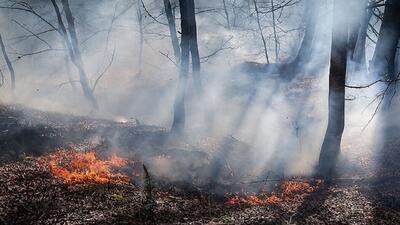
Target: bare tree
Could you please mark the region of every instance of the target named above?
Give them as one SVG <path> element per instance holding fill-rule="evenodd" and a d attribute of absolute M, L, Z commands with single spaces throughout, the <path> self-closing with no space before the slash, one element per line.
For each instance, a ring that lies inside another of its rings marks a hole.
<path fill-rule="evenodd" d="M 68 0 L 61 0 L 65 14 L 66 19 L 68 24 L 68 31 L 62 19 L 61 13 L 55 0 L 51 0 L 56 13 L 59 26 L 58 30 L 63 38 L 68 50 L 71 60 L 78 70 L 79 72 L 80 82 L 83 92 L 85 96 L 89 101 L 93 109 L 98 109 L 98 105 L 97 101 L 89 84 L 81 54 L 79 47 L 79 44 L 76 32 L 74 20 L 72 13 L 70 9 Z"/>
<path fill-rule="evenodd" d="M 139 51 L 138 64 L 139 70 L 138 74 L 140 75 L 142 74 L 143 64 L 143 56 L 144 38 L 144 31 L 143 16 L 141 8 L 141 1 L 137 1 L 137 17 L 139 28 Z"/>
<path fill-rule="evenodd" d="M 187 0 L 187 2 L 185 6 L 187 15 L 185 15 L 185 19 L 187 23 L 187 30 L 189 37 L 189 45 L 192 63 L 193 76 L 194 84 L 198 94 L 202 94 L 203 90 L 202 84 L 200 76 L 200 57 L 198 48 L 197 33 L 197 28 L 195 16 L 195 7 L 194 0 Z M 185 28 L 182 28 L 182 34 L 184 29 Z"/>
<path fill-rule="evenodd" d="M 196 90 L 197 88 L 198 93 L 202 93 L 202 86 L 200 78 L 200 60 L 198 48 L 197 43 L 197 30 L 195 16 L 195 11 L 194 0 L 180 0 L 179 2 L 181 18 L 181 27 L 182 31 L 181 42 L 180 73 L 177 97 L 176 95 L 174 106 L 174 117 L 172 126 L 171 130 L 175 133 L 181 134 L 183 132 L 185 124 L 185 104 L 184 104 L 187 86 L 187 82 L 189 69 L 189 54 L 191 55 L 192 59 L 193 78 L 195 82 Z"/>
<path fill-rule="evenodd" d="M 263 30 L 261 24 L 260 17 L 260 13 L 257 4 L 257 0 L 253 0 L 255 10 L 256 14 L 257 25 L 259 30 L 260 34 L 263 44 L 265 57 L 266 57 L 267 63 L 268 64 L 270 63 L 269 58 L 267 47 L 265 36 L 264 37 Z"/>
<path fill-rule="evenodd" d="M 368 2 L 367 0 L 363 0 L 364 2 L 364 7 L 362 7 L 361 19 L 360 20 L 359 27 L 356 44 L 352 55 L 352 59 L 355 64 L 355 71 L 366 71 L 366 48 L 365 50 L 367 35 L 369 22 L 372 16 L 372 10 L 367 7 Z"/>
<path fill-rule="evenodd" d="M 378 39 L 374 53 L 372 61 L 372 69 L 376 74 L 381 76 L 387 73 L 392 79 L 394 75 L 394 63 L 397 46 L 400 36 L 400 2 L 396 0 L 387 0 L 385 7 L 382 24 L 380 30 Z"/>
<path fill-rule="evenodd" d="M 227 22 L 227 26 L 229 30 L 230 28 L 230 22 L 229 15 L 226 3 L 226 0 L 222 0 L 223 4 L 224 11 L 226 20 Z"/>
<path fill-rule="evenodd" d="M 338 16 L 346 10 L 348 6 L 346 0 L 336 0 L 334 3 L 333 17 L 334 16 L 332 32 L 331 57 L 330 61 L 329 82 L 329 97 L 328 101 L 329 107 L 328 124 L 321 150 L 319 160 L 319 174 L 325 177 L 330 178 L 332 175 L 336 160 L 340 152 L 340 147 L 344 125 L 344 121 L 345 115 L 344 111 L 345 107 L 345 89 L 346 71 L 347 59 L 348 33 L 348 22 L 346 17 L 342 16 Z"/>
<path fill-rule="evenodd" d="M 181 25 L 182 32 L 181 43 L 180 71 L 178 87 L 177 95 L 175 99 L 174 106 L 174 116 L 171 130 L 173 133 L 180 134 L 183 132 L 185 124 L 185 98 L 187 86 L 188 74 L 189 70 L 190 32 L 189 25 L 187 20 L 188 12 L 186 4 L 188 2 L 185 0 L 180 0 L 179 3 L 180 3 Z"/>
<path fill-rule="evenodd" d="M 393 80 L 397 79 L 395 72 L 395 59 L 397 50 L 397 46 L 399 41 L 400 35 L 400 1 L 394 0 L 387 0 L 385 5 L 385 9 L 382 24 L 380 30 L 378 39 L 372 60 L 371 71 L 378 76 L 383 77 L 387 80 Z M 385 112 L 390 108 L 391 100 L 396 92 L 395 87 L 397 82 L 392 82 L 388 84 L 386 92 L 386 97 L 382 107 Z"/>
<path fill-rule="evenodd" d="M 277 30 L 276 29 L 277 27 L 275 15 L 275 9 L 274 0 L 271 0 L 271 7 L 272 19 L 273 33 L 274 37 L 275 51 L 275 62 L 278 63 L 279 61 L 279 42 L 277 34 Z"/>
<path fill-rule="evenodd" d="M 72 78 L 72 75 L 70 69 L 69 57 L 72 55 L 73 55 L 71 45 L 70 47 L 70 42 L 67 36 L 67 32 L 64 23 L 63 24 L 61 13 L 57 4 L 55 0 L 51 0 L 52 3 L 56 13 L 58 24 L 59 26 L 58 31 L 61 36 L 62 40 L 62 44 L 65 49 L 68 49 L 69 52 L 66 53 L 64 58 L 66 66 L 67 74 L 69 82 L 71 85 L 74 90 L 76 87 L 75 83 Z"/>
<path fill-rule="evenodd" d="M 12 89 L 15 89 L 16 84 L 14 83 L 16 82 L 15 77 L 15 72 L 11 61 L 6 51 L 5 45 L 2 38 L 1 33 L 0 36 L 0 44 L 4 58 L 5 60 L 10 73 L 11 81 L 11 85 Z"/>
<path fill-rule="evenodd" d="M 180 59 L 180 52 L 179 41 L 177 35 L 175 20 L 175 16 L 173 12 L 171 4 L 169 0 L 164 0 L 164 7 L 168 23 L 170 35 L 171 37 L 172 46 L 174 51 L 174 55 L 175 57 L 176 63 L 179 63 Z"/>

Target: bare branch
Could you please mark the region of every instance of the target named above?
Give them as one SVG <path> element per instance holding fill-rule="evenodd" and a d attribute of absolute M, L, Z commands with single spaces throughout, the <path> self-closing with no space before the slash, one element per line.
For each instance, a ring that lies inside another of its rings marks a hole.
<path fill-rule="evenodd" d="M 116 47 L 114 46 L 113 52 L 110 60 L 109 63 L 103 71 L 98 77 L 95 82 L 92 88 L 92 92 L 94 93 L 96 87 L 101 78 L 102 78 L 111 66 L 113 62 L 116 50 Z"/>

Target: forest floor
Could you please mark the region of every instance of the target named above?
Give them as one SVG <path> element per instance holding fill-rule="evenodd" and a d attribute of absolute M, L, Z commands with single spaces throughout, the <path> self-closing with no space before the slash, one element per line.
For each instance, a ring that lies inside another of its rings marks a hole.
<path fill-rule="evenodd" d="M 385 156 L 388 161 L 382 161 L 379 173 L 366 173 L 364 177 L 350 175 L 336 178 L 330 183 L 309 178 L 290 178 L 274 182 L 270 194 L 250 195 L 227 193 L 223 195 L 215 194 L 217 189 L 200 187 L 194 181 L 200 178 L 194 173 L 207 170 L 205 165 L 213 165 L 213 159 L 221 149 L 221 141 L 207 138 L 195 142 L 171 141 L 168 132 L 164 129 L 133 122 L 120 123 L 112 121 L 92 119 L 39 111 L 15 106 L 0 106 L 0 224 L 400 224 L 400 184 L 398 162 L 400 139 L 396 138 L 390 140 L 386 146 Z M 123 182 L 66 182 L 62 178 L 55 176 L 47 156 L 56 150 L 62 150 L 67 155 L 74 151 L 84 151 L 92 147 L 100 156 L 113 148 L 122 157 L 139 159 L 148 165 L 151 174 L 157 174 L 156 166 L 151 163 L 156 158 L 166 158 L 175 166 L 167 172 L 179 174 L 167 182 L 159 177 L 153 176 L 151 202 L 142 177 Z M 224 145 L 241 155 L 250 147 L 231 137 L 223 139 Z M 221 173 L 237 172 L 235 168 L 227 168 L 225 163 Z M 215 182 L 220 184 L 222 179 Z"/>

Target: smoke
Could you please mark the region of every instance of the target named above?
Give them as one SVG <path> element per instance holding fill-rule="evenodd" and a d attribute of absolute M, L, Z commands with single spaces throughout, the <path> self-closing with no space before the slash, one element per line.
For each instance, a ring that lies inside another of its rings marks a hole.
<path fill-rule="evenodd" d="M 281 168 L 285 176 L 311 174 L 316 164 L 327 122 L 328 73 L 331 35 L 332 1 L 314 1 L 319 4 L 315 37 L 312 46 L 311 61 L 303 66 L 307 72 L 290 81 L 284 81 L 280 78 L 283 74 L 270 74 L 244 73 L 235 69 L 238 64 L 247 61 L 266 63 L 254 12 L 254 6 L 246 1 L 228 1 L 228 12 L 231 16 L 229 28 L 220 1 L 196 1 L 198 14 L 196 14 L 199 46 L 202 63 L 201 74 L 205 89 L 203 97 L 197 94 L 190 78 L 186 103 L 188 133 L 196 137 L 203 136 L 219 138 L 229 136 L 248 144 L 252 150 L 248 161 L 238 162 L 237 167 L 250 168 L 248 173 L 257 176 L 263 173 Z M 91 85 L 104 72 L 95 91 L 101 110 L 93 115 L 78 83 L 75 91 L 69 82 L 64 58 L 67 51 L 53 50 L 39 54 L 20 56 L 48 48 L 45 43 L 14 22 L 18 21 L 35 34 L 52 28 L 31 13 L 16 10 L 0 9 L 0 29 L 16 70 L 17 86 L 15 91 L 11 92 L 8 76 L 5 85 L 0 91 L 2 103 L 17 103 L 42 110 L 128 121 L 136 119 L 144 123 L 168 128 L 172 123 L 173 103 L 177 88 L 178 72 L 174 57 L 162 3 L 158 1 L 144 0 L 145 10 L 140 2 L 128 0 L 109 1 L 86 1 L 70 0 L 71 9 L 76 21 L 78 36 L 85 66 Z M 344 156 L 354 154 L 348 145 L 363 142 L 364 148 L 371 148 L 373 141 L 364 142 L 373 138 L 375 124 L 374 120 L 364 129 L 374 111 L 374 106 L 368 106 L 378 91 L 374 88 L 347 91 L 346 95 L 354 100 L 346 102 L 346 126 L 343 142 Z M 312 15 L 304 15 L 304 0 L 278 10 L 278 31 L 280 56 L 279 63 L 290 62 L 294 57 L 301 42 L 305 18 Z M 49 22 L 56 25 L 55 13 L 49 1 L 29 1 L 33 8 Z M 272 33 L 271 15 L 265 12 L 262 16 L 263 31 L 267 38 L 267 48 L 272 56 L 274 51 L 274 41 Z M 140 33 L 137 7 L 141 7 L 144 18 L 144 37 L 143 70 L 139 75 L 139 64 Z M 39 35 L 55 49 L 62 49 L 61 39 L 54 30 Z M 346 83 L 365 84 L 374 79 L 361 72 L 351 74 Z M 372 58 L 373 46 L 367 42 L 367 59 Z M 73 80 L 78 80 L 77 69 L 70 63 Z M 269 3 L 260 1 L 260 9 L 268 12 Z M 1 69 L 7 76 L 5 62 L 1 61 Z M 9 1 L 1 1 L 1 6 L 12 6 Z M 176 20 L 178 31 L 180 22 Z M 288 1 L 275 1 L 282 4 Z M 177 19 L 179 10 L 175 10 Z M 112 65 L 107 69 L 111 59 Z M 345 14 L 338 16 L 351 17 Z M 273 62 L 279 62 L 272 57 Z"/>

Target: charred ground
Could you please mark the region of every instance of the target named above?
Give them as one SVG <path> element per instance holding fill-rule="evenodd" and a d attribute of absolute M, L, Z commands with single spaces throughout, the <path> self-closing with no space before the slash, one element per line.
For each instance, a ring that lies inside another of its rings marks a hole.
<path fill-rule="evenodd" d="M 241 189 L 236 198 L 248 199 L 245 194 L 251 191 L 268 187 L 269 192 L 273 191 L 281 197 L 283 177 L 269 176 L 270 180 L 253 184 L 241 182 L 239 171 L 245 168 L 235 168 L 235 163 L 225 159 L 223 164 L 219 158 L 221 151 L 230 151 L 237 152 L 233 158 L 244 161 L 251 151 L 251 147 L 231 137 L 222 138 L 218 140 L 207 138 L 195 143 L 187 140 L 171 141 L 170 135 L 163 128 L 141 125 L 135 122 L 121 123 L 105 120 L 89 119 L 82 117 L 67 116 L 62 114 L 42 112 L 17 106 L 2 106 L 0 111 L 1 115 L 1 146 L 2 164 L 0 168 L 0 221 L 4 224 L 94 224 L 199 224 L 203 223 L 228 224 L 285 224 L 289 223 L 304 224 L 310 223 L 333 224 L 398 224 L 400 216 L 400 184 L 395 166 L 375 174 L 365 173 L 363 177 L 354 176 L 350 173 L 334 179 L 332 183 L 320 182 L 304 177 L 294 178 L 310 184 L 310 189 L 297 191 L 283 197 L 281 202 L 270 204 L 259 203 L 252 201 L 239 201 L 234 204 L 229 204 L 229 196 L 220 194 Z M 40 159 L 58 148 L 81 151 L 93 148 L 100 156 L 114 152 L 149 165 L 149 170 L 152 175 L 153 195 L 154 204 L 150 212 L 146 205 L 146 196 L 142 177 L 136 178 L 127 184 L 66 183 L 61 179 L 54 176 L 47 165 L 40 163 Z M 163 177 L 159 175 L 153 158 L 168 155 L 175 165 L 170 172 L 175 172 L 176 176 Z M 211 167 L 219 172 L 217 178 L 204 182 L 200 176 Z M 394 148 L 390 159 L 397 155 Z M 396 146 L 395 139 L 391 139 L 392 146 Z M 286 177 L 286 181 L 295 179 Z"/>

